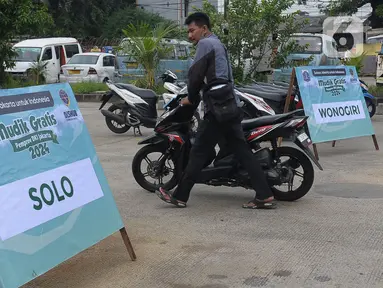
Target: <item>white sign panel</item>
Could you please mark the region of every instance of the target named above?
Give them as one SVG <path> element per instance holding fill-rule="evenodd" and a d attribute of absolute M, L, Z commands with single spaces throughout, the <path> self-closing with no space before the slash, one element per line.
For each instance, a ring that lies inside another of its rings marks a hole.
<path fill-rule="evenodd" d="M 0 237 L 3 241 L 49 221 L 95 200 L 103 197 L 103 192 L 90 159 L 89 158 L 66 165 L 7 184 L 0 187 Z"/>
<path fill-rule="evenodd" d="M 317 124 L 330 123 L 341 122 L 362 119 L 366 118 L 362 102 L 359 100 L 355 101 L 337 102 L 328 103 L 316 104 L 312 105 L 314 111 L 315 119 Z"/>

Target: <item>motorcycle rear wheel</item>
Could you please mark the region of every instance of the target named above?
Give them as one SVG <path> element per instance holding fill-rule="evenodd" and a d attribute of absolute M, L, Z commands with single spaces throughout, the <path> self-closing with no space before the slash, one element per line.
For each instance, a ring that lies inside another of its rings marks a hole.
<path fill-rule="evenodd" d="M 296 190 L 285 192 L 280 190 L 276 188 L 276 186 L 271 187 L 275 199 L 281 201 L 295 201 L 301 198 L 307 194 L 311 188 L 313 184 L 314 180 L 314 171 L 313 166 L 310 160 L 304 153 L 297 149 L 292 147 L 283 146 L 278 148 L 278 152 L 280 157 L 288 157 L 295 160 L 304 170 L 303 175 L 303 180 L 300 186 Z"/>
<path fill-rule="evenodd" d="M 113 132 L 117 134 L 122 134 L 127 132 L 127 131 L 132 127 L 126 124 L 119 124 L 115 121 L 107 117 L 105 117 L 105 121 L 108 128 Z M 113 112 L 117 111 L 122 109 L 115 105 L 111 105 L 108 109 L 108 111 Z M 119 112 L 118 114 L 120 114 Z M 119 126 L 121 127 L 118 127 Z"/>
<path fill-rule="evenodd" d="M 149 177 L 153 172 L 157 163 L 153 163 L 149 170 L 149 162 L 148 167 L 146 173 L 141 172 L 141 163 L 146 160 L 147 156 L 152 153 L 160 153 L 162 158 L 166 151 L 166 146 L 158 144 L 156 145 L 148 145 L 141 148 L 136 154 L 133 159 L 132 164 L 132 172 L 135 179 L 138 184 L 144 189 L 148 191 L 153 193 L 161 187 L 162 187 L 166 190 L 170 190 L 174 188 L 177 184 L 177 178 L 176 173 L 177 169 L 177 165 L 176 161 L 172 159 L 167 159 L 172 161 L 174 166 L 173 171 L 173 175 L 170 180 L 161 184 L 159 181 L 158 184 L 152 183 L 146 180 L 144 174 L 148 174 Z M 152 179 L 156 179 L 160 180 L 160 177 L 156 178 L 151 176 Z M 161 175 L 162 177 L 165 175 Z"/>

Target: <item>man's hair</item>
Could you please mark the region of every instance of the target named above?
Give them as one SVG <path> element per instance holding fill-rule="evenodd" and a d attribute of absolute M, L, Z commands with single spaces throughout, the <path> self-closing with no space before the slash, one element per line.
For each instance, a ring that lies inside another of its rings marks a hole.
<path fill-rule="evenodd" d="M 185 25 L 189 25 L 194 22 L 197 26 L 201 27 L 204 25 L 206 25 L 210 31 L 211 27 L 210 20 L 208 15 L 202 12 L 197 12 L 188 16 L 186 20 L 185 21 Z"/>

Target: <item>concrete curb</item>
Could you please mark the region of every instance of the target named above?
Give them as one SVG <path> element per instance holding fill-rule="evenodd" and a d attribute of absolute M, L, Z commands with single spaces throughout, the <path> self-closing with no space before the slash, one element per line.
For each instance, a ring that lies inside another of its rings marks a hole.
<path fill-rule="evenodd" d="M 84 94 L 75 94 L 75 95 L 77 102 L 100 102 L 101 99 L 105 92 L 94 92 L 96 93 Z M 163 110 L 164 101 L 162 100 L 158 100 L 157 105 L 157 109 L 159 110 Z"/>
<path fill-rule="evenodd" d="M 382 104 L 378 104 L 378 106 L 376 108 L 376 113 L 374 114 L 379 115 L 383 115 L 383 102 Z"/>
<path fill-rule="evenodd" d="M 79 102 L 99 102 L 101 98 L 104 94 L 105 93 L 93 93 L 89 94 L 75 94 L 76 100 Z"/>

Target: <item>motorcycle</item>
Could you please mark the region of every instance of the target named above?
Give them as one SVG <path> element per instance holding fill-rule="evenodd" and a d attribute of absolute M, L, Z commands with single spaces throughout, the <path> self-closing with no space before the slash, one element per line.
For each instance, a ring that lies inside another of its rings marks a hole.
<path fill-rule="evenodd" d="M 130 84 L 114 83 L 109 80 L 105 82 L 110 91 L 103 95 L 101 99 L 102 103 L 99 109 L 105 117 L 107 127 L 113 132 L 119 134 L 126 133 L 132 126 L 136 137 L 136 129 L 141 136 L 140 125 L 149 128 L 154 128 L 155 126 L 158 115 L 156 106 L 158 97 L 156 93 L 152 90 L 146 89 L 142 89 Z M 102 109 L 109 100 L 113 104 L 107 109 Z"/>
<path fill-rule="evenodd" d="M 242 102 L 243 106 L 241 107 L 244 112 L 244 119 L 249 119 L 258 117 L 266 115 L 275 115 L 274 110 L 261 98 L 246 92 L 240 90 L 236 88 L 234 89 L 235 93 L 239 96 L 240 101 Z M 185 83 L 181 83 L 177 81 L 177 76 L 173 73 L 168 70 L 161 76 L 164 82 L 164 88 L 170 93 L 164 93 L 163 96 L 164 100 L 166 99 L 170 99 L 180 93 L 180 89 L 187 87 Z M 199 113 L 202 114 L 202 100 L 199 109 Z"/>
<path fill-rule="evenodd" d="M 376 100 L 374 96 L 368 92 L 368 85 L 363 81 L 359 79 L 361 88 L 365 99 L 367 108 L 369 112 L 370 118 L 371 118 L 375 115 L 376 111 Z"/>
<path fill-rule="evenodd" d="M 252 83 L 254 84 L 249 85 L 245 85 L 237 87 L 238 90 L 242 92 L 248 93 L 262 99 L 273 110 L 275 114 L 280 114 L 284 112 L 284 108 L 288 92 L 288 87 L 273 84 L 269 83 L 257 82 Z M 302 103 L 296 93 L 295 89 L 294 88 L 290 96 L 291 98 L 289 111 L 303 108 Z"/>
<path fill-rule="evenodd" d="M 174 73 L 169 70 L 167 70 L 158 78 L 162 79 L 164 88 L 170 93 L 163 93 L 162 95 L 164 102 L 163 108 L 167 111 L 174 109 L 178 106 L 177 99 L 177 95 L 182 94 L 180 95 L 187 93 L 187 87 L 186 83 L 178 81 L 178 77 Z M 196 133 L 200 124 L 202 120 L 201 117 L 202 113 L 202 102 L 201 100 L 191 120 L 193 124 L 192 129 L 193 132 Z"/>
<path fill-rule="evenodd" d="M 248 144 L 254 155 L 261 163 L 268 182 L 274 194 L 275 199 L 285 201 L 294 201 L 306 195 L 313 185 L 314 177 L 313 165 L 310 159 L 322 170 L 323 169 L 309 148 L 312 142 L 302 128 L 307 120 L 308 116 L 296 116 L 301 111 L 293 111 L 288 113 L 251 119 L 242 121 L 242 127 Z M 138 145 L 144 145 L 135 155 L 132 164 L 132 172 L 137 183 L 147 191 L 154 192 L 161 186 L 167 190 L 173 189 L 177 184 L 188 162 L 190 150 L 193 144 L 193 140 L 190 136 L 190 119 L 195 111 L 193 107 L 180 105 L 166 113 L 159 118 L 154 129 L 154 134 L 139 142 Z M 197 183 L 212 186 L 242 187 L 247 189 L 251 189 L 250 179 L 247 173 L 236 160 L 232 153 L 224 153 L 221 157 L 217 157 L 215 149 L 210 158 L 206 163 L 198 178 Z M 277 147 L 277 138 L 294 135 L 294 142 L 301 150 L 294 147 Z M 295 177 L 302 177 L 302 182 L 297 189 L 292 190 L 292 183 Z M 162 154 L 157 160 L 151 161 L 149 156 L 152 152 Z M 271 148 L 260 148 L 262 142 L 271 142 Z M 288 192 L 281 191 L 278 187 L 287 184 Z M 147 168 L 142 170 L 141 165 L 145 162 L 149 163 Z M 149 182 L 146 177 L 155 179 L 154 183 Z M 171 178 L 167 181 L 163 181 L 166 176 Z M 187 95 L 178 95 L 177 99 L 181 98 Z M 301 167 L 303 172 L 295 171 Z M 287 157 L 287 160 L 282 160 L 282 157 Z"/>
<path fill-rule="evenodd" d="M 154 128 L 158 117 L 157 108 L 158 95 L 152 90 L 139 88 L 131 84 L 118 83 L 114 83 L 109 80 L 105 82 L 110 91 L 103 95 L 101 99 L 102 103 L 99 108 L 105 117 L 106 125 L 113 132 L 119 134 L 125 133 L 133 126 L 135 137 L 137 130 L 139 135 L 142 135 L 140 128 L 141 125 L 147 128 Z M 165 104 L 165 109 L 164 113 L 176 107 L 173 103 L 177 99 L 171 96 Z M 200 119 L 198 112 L 197 111 L 191 121 L 196 132 L 200 121 Z M 107 109 L 101 109 L 109 102 L 114 103 Z M 178 90 L 181 92 L 186 88 Z"/>
<path fill-rule="evenodd" d="M 256 82 L 251 85 L 247 85 L 236 89 L 263 98 L 264 101 L 268 103 L 271 108 L 278 114 L 283 113 L 288 90 L 288 84 L 283 85 L 280 83 L 271 84 L 271 83 L 262 83 Z M 369 113 L 370 117 L 373 117 L 376 111 L 376 101 L 375 97 L 368 92 L 368 88 L 367 84 L 363 81 L 359 79 L 362 90 L 366 103 Z M 290 96 L 291 98 L 289 111 L 296 109 L 303 109 L 303 104 L 302 100 L 299 96 L 299 89 L 293 89 L 293 90 Z"/>

